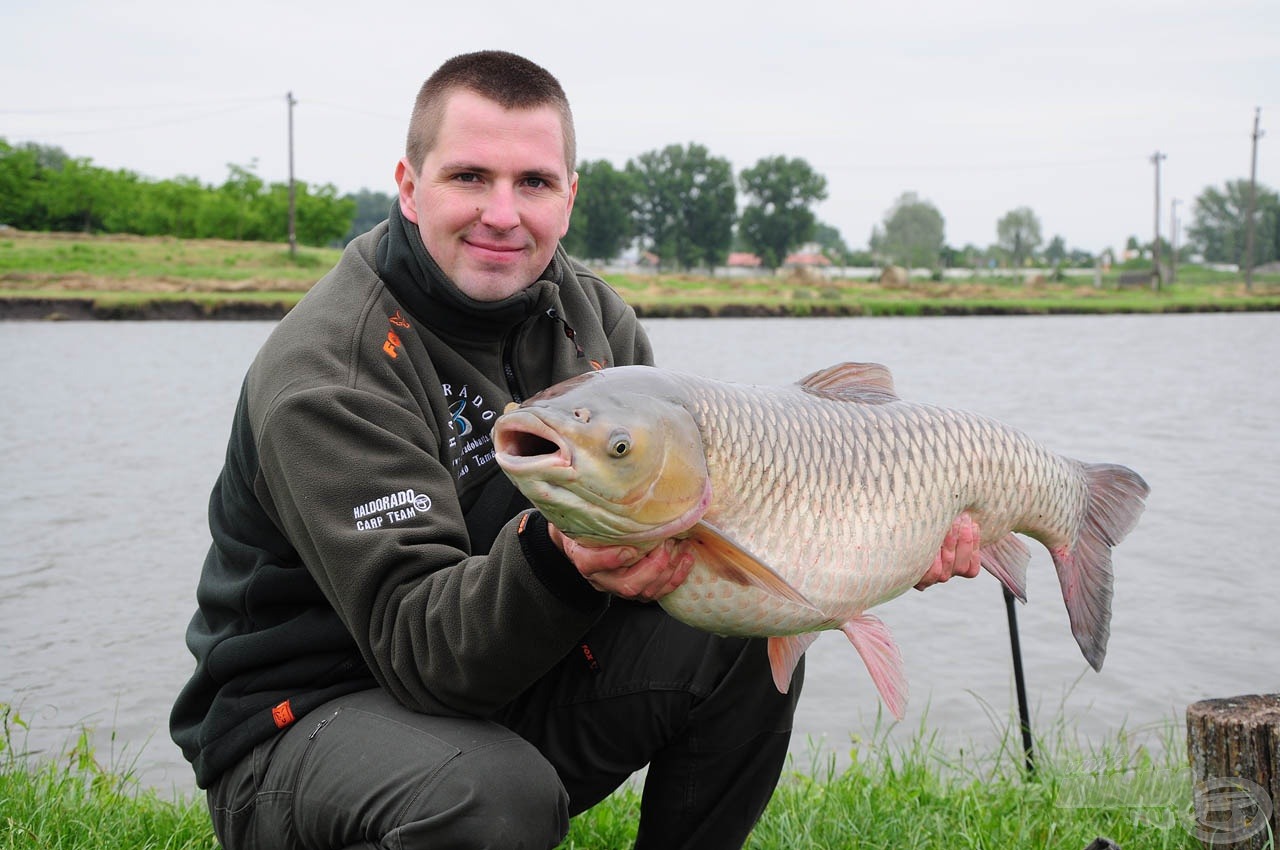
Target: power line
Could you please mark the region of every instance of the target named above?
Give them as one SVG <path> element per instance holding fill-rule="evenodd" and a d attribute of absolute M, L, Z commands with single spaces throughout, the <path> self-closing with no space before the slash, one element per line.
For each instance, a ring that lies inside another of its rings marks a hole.
<path fill-rule="evenodd" d="M 107 126 L 85 129 L 48 129 L 36 131 L 28 131 L 22 134 L 28 137 L 45 136 L 83 136 L 138 131 L 198 122 L 209 118 L 247 110 L 256 107 L 256 103 L 247 104 L 169 119 L 144 123 Z M 274 97 L 269 99 L 275 101 Z"/>
<path fill-rule="evenodd" d="M 1134 161 L 1135 155 L 1119 155 L 1091 159 L 1042 161 L 1014 163 L 972 164 L 947 163 L 931 164 L 908 163 L 898 164 L 869 164 L 843 165 L 827 169 L 834 171 L 889 171 L 934 172 L 950 171 L 963 172 L 988 172 L 1026 170 L 1086 166 Z"/>
<path fill-rule="evenodd" d="M 309 100 L 305 102 L 310 106 L 317 106 L 344 112 L 395 121 L 408 122 L 408 113 L 394 115 L 323 101 Z"/>
<path fill-rule="evenodd" d="M 120 112 L 145 109 L 149 110 L 188 109 L 216 105 L 241 104 L 257 102 L 274 101 L 276 97 L 258 96 L 254 97 L 234 98 L 200 102 L 188 100 L 179 102 L 156 104 L 131 104 L 99 105 L 86 107 L 28 108 L 10 108 L 0 107 L 0 115 L 69 115 L 108 112 Z"/>

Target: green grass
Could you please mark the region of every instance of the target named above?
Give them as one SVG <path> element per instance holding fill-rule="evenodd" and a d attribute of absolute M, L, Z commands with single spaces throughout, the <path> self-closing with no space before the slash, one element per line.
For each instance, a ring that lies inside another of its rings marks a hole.
<path fill-rule="evenodd" d="M 1145 286 L 1118 286 L 1120 269 L 1111 270 L 1094 289 L 1092 277 L 1055 279 L 1030 269 L 1024 280 L 977 276 L 941 281 L 914 279 L 906 285 L 881 285 L 878 280 L 815 280 L 792 276 L 749 278 L 667 274 L 608 275 L 606 279 L 644 316 L 786 315 L 922 316 L 928 315 L 1173 312 L 1221 310 L 1280 310 L 1280 275 L 1258 275 L 1250 292 L 1238 275 L 1200 267 L 1179 267 L 1177 284 L 1155 293 Z M 173 317 L 172 301 L 190 305 L 189 316 L 218 315 L 229 305 L 274 305 L 281 314 L 339 259 L 339 250 L 301 247 L 293 258 L 283 244 L 148 237 L 9 232 L 0 236 L 0 299 L 17 300 L 75 298 L 91 302 L 93 315 L 111 318 Z"/>
<path fill-rule="evenodd" d="M 47 848 L 62 850 L 187 850 L 217 848 L 204 801 L 167 798 L 138 785 L 131 765 L 101 765 L 92 747 L 88 730 L 83 731 L 60 758 L 41 760 L 26 755 L 22 748 L 26 722 L 8 705 L 0 704 L 3 734 L 0 740 L 0 850 Z"/>
<path fill-rule="evenodd" d="M 311 284 L 338 260 L 340 250 L 299 247 L 296 256 L 290 257 L 287 246 L 274 243 L 181 239 L 170 237 L 93 236 L 73 234 L 26 234 L 0 239 L 0 277 L 11 280 L 30 279 L 41 283 L 62 278 L 113 281 L 123 288 L 140 279 L 152 279 L 206 286 L 222 283 L 254 283 L 291 290 Z"/>
<path fill-rule="evenodd" d="M 1171 722 L 1154 736 L 1120 733 L 1100 746 L 1081 743 L 1059 729 L 1038 743 L 1038 770 L 1032 779 L 1024 775 L 1021 750 L 1012 733 L 989 752 L 951 752 L 922 726 L 909 743 L 892 747 L 880 731 L 852 744 L 848 768 L 837 770 L 835 757 L 814 758 L 813 763 L 788 770 L 746 846 L 755 850 L 820 850 L 840 848 L 944 848 L 948 850 L 1046 847 L 1081 850 L 1099 835 L 1109 837 L 1125 849 L 1190 850 L 1200 846 L 1184 825 L 1189 823 L 1190 787 L 1179 733 Z M 10 706 L 0 704 L 3 732 L 0 747 L 0 850 L 23 848 L 94 850 L 109 848 L 216 848 L 203 799 L 163 796 L 139 786 L 129 765 L 100 765 L 83 732 L 59 758 L 41 760 L 23 754 L 21 742 L 27 725 Z M 640 791 L 629 784 L 592 810 L 574 819 L 563 850 L 623 850 L 635 840 Z"/>
<path fill-rule="evenodd" d="M 852 747 L 850 767 L 837 771 L 833 756 L 786 773 L 746 846 L 750 850 L 866 848 L 921 848 L 991 850 L 998 848 L 1064 848 L 1082 850 L 1097 837 L 1106 836 L 1125 848 L 1152 850 L 1190 850 L 1201 846 L 1192 834 L 1191 788 L 1184 750 L 1171 723 L 1153 748 L 1122 732 L 1101 747 L 1087 746 L 1059 732 L 1054 741 L 1039 741 L 1036 773 L 1028 779 L 1013 733 L 992 752 L 954 754 L 939 746 L 935 737 L 922 727 L 908 744 L 891 747 L 880 733 Z M 565 848 L 625 848 L 634 837 L 639 807 L 639 790 L 625 787 L 602 806 L 576 818 Z"/>

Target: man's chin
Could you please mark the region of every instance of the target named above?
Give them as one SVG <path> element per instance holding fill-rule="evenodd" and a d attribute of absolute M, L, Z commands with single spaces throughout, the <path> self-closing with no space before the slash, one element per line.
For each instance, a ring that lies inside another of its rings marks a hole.
<path fill-rule="evenodd" d="M 536 274 L 531 275 L 512 269 L 500 270 L 470 270 L 459 275 L 454 282 L 461 291 L 474 300 L 484 302 L 493 302 L 503 300 L 525 289 L 536 280 Z"/>

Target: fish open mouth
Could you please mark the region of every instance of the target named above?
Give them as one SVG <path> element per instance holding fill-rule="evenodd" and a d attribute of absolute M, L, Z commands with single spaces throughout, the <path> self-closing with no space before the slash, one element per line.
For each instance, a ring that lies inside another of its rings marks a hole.
<path fill-rule="evenodd" d="M 567 469 L 572 466 L 572 451 L 554 429 L 549 426 L 538 416 L 527 411 L 515 410 L 499 418 L 494 427 L 492 434 L 497 460 L 502 467 L 513 471 L 534 468 L 562 467 Z"/>

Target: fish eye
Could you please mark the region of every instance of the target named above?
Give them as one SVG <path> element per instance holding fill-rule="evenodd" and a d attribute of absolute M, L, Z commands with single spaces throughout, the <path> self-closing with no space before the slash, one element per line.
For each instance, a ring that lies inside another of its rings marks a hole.
<path fill-rule="evenodd" d="M 617 432 L 610 437 L 608 447 L 609 454 L 614 457 L 619 458 L 628 454 L 632 447 L 632 442 L 629 434 L 622 432 Z"/>

